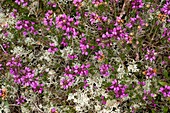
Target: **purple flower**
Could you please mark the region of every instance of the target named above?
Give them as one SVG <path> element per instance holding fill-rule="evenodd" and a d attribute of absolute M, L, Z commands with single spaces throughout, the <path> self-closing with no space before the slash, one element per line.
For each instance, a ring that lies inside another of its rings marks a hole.
<path fill-rule="evenodd" d="M 61 46 L 62 45 L 64 47 L 68 46 L 68 43 L 66 42 L 66 38 L 62 38 Z"/>
<path fill-rule="evenodd" d="M 133 0 L 131 1 L 132 9 L 138 9 L 143 7 L 144 6 L 144 2 L 143 4 L 142 0 Z"/>
<path fill-rule="evenodd" d="M 24 7 L 28 5 L 28 3 L 27 1 L 29 0 L 15 0 L 15 4 L 16 3 L 19 5 L 23 4 L 21 5 Z"/>
<path fill-rule="evenodd" d="M 2 64 L 0 64 L 0 72 L 3 68 L 2 67 Z"/>
<path fill-rule="evenodd" d="M 54 43 L 50 43 L 50 49 L 49 47 L 48 52 L 52 53 L 53 55 L 57 50 L 58 52 L 58 48 L 56 48 Z"/>
<path fill-rule="evenodd" d="M 109 70 L 111 67 L 111 65 L 107 64 L 102 64 L 100 67 L 100 73 L 103 74 L 101 75 L 105 77 L 110 76 Z"/>
<path fill-rule="evenodd" d="M 122 98 L 128 96 L 128 94 L 125 94 L 125 92 L 127 88 L 127 86 L 120 84 L 118 84 L 118 82 L 115 78 L 112 82 L 112 85 L 107 89 L 114 91 L 116 98 Z"/>
<path fill-rule="evenodd" d="M 39 32 L 37 31 L 36 31 L 34 27 L 35 23 L 27 20 L 18 20 L 15 26 L 16 29 L 19 30 L 24 30 L 23 32 L 23 36 L 24 35 L 28 34 L 26 33 L 29 32 L 35 35 Z"/>
<path fill-rule="evenodd" d="M 74 79 L 67 78 L 63 78 L 60 80 L 60 84 L 63 89 L 68 89 L 71 85 L 72 87 L 73 82 L 74 84 Z"/>
<path fill-rule="evenodd" d="M 138 84 L 143 86 L 147 85 L 146 84 L 144 81 L 140 82 L 139 80 Z"/>
<path fill-rule="evenodd" d="M 154 95 L 155 94 L 151 93 L 150 89 L 149 91 L 144 90 L 143 100 L 149 104 L 150 104 L 155 107 L 156 107 L 156 105 L 154 99 Z"/>
<path fill-rule="evenodd" d="M 98 5 L 102 3 L 104 1 L 102 0 L 92 0 L 92 4 Z"/>
<path fill-rule="evenodd" d="M 86 89 L 89 85 L 87 82 L 87 80 L 84 80 L 84 84 L 83 88 Z"/>
<path fill-rule="evenodd" d="M 12 11 L 11 16 L 14 18 L 16 18 L 16 15 L 18 11 L 16 10 L 18 9 L 13 9 L 13 13 Z"/>
<path fill-rule="evenodd" d="M 147 78 L 151 78 L 155 76 L 156 76 L 156 69 L 154 69 L 150 67 L 143 73 L 145 74 Z"/>
<path fill-rule="evenodd" d="M 56 112 L 56 108 L 51 108 L 51 113 L 55 113 Z"/>
<path fill-rule="evenodd" d="M 90 20 L 91 24 L 92 24 L 96 23 L 99 18 L 99 16 L 95 13 L 93 11 L 90 15 Z"/>
<path fill-rule="evenodd" d="M 106 103 L 106 101 L 104 96 L 101 96 L 101 100 L 102 100 L 101 102 L 104 106 Z"/>
<path fill-rule="evenodd" d="M 145 55 L 145 59 L 148 60 L 152 61 L 151 62 L 156 59 L 155 54 L 155 50 L 151 50 L 147 49 L 147 54 Z"/>
<path fill-rule="evenodd" d="M 87 50 L 89 49 L 89 45 L 87 43 L 87 39 L 85 38 L 83 38 L 81 39 L 79 45 L 80 43 L 80 48 L 82 52 L 83 55 L 88 55 L 88 51 Z"/>
<path fill-rule="evenodd" d="M 161 92 L 162 93 L 164 97 L 170 97 L 170 86 L 165 85 L 164 87 L 160 87 L 159 92 Z"/>
<path fill-rule="evenodd" d="M 83 0 L 73 0 L 73 4 L 77 7 L 80 7 Z"/>
<path fill-rule="evenodd" d="M 162 12 L 167 15 L 170 15 L 170 2 L 168 1 L 166 1 L 166 2 L 161 9 Z"/>
<path fill-rule="evenodd" d="M 26 98 L 22 96 L 20 96 L 16 101 L 18 105 L 22 104 L 26 102 Z"/>
<path fill-rule="evenodd" d="M 68 58 L 72 60 L 73 60 L 77 58 L 78 58 L 76 54 L 74 55 L 72 55 L 68 54 Z"/>
<path fill-rule="evenodd" d="M 49 1 L 47 4 L 52 7 L 55 8 L 56 7 L 56 3 L 53 3 Z"/>
<path fill-rule="evenodd" d="M 53 20 L 52 16 L 53 14 L 52 10 L 48 10 L 47 13 L 46 13 L 44 18 L 43 19 L 43 23 L 46 27 L 47 25 L 47 30 L 51 30 L 49 29 L 51 28 L 53 24 Z"/>
<path fill-rule="evenodd" d="M 96 52 L 95 53 L 96 56 L 94 56 L 95 59 L 101 61 L 104 59 L 104 56 L 102 52 L 100 51 Z"/>

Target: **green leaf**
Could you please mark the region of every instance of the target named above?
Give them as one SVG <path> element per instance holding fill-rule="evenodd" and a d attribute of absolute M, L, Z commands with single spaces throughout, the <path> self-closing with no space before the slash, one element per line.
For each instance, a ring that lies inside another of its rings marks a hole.
<path fill-rule="evenodd" d="M 6 101 L 4 102 L 5 106 L 9 107 L 9 105 L 8 101 Z"/>
<path fill-rule="evenodd" d="M 155 110 L 152 110 L 152 113 L 156 113 Z"/>
<path fill-rule="evenodd" d="M 163 111 L 164 113 L 168 113 L 168 107 L 166 106 L 164 106 Z"/>
<path fill-rule="evenodd" d="M 165 70 L 164 69 L 163 74 L 167 79 L 168 77 L 168 72 L 169 71 Z"/>
<path fill-rule="evenodd" d="M 163 86 L 168 85 L 166 82 L 159 82 L 159 84 Z"/>

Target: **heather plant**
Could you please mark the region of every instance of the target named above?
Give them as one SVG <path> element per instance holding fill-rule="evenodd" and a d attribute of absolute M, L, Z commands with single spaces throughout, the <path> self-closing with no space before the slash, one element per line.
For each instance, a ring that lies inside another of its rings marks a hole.
<path fill-rule="evenodd" d="M 0 113 L 93 113 L 170 113 L 170 108 L 170 45 L 169 47 L 170 39 L 170 0 L 1 0 L 0 3 Z"/>

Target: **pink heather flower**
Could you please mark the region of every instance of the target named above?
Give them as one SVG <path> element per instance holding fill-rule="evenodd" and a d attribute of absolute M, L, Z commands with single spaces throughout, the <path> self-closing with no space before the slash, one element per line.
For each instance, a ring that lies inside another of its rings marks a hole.
<path fill-rule="evenodd" d="M 49 29 L 51 28 L 53 24 L 53 20 L 52 16 L 53 14 L 52 10 L 48 10 L 47 13 L 46 13 L 44 18 L 43 19 L 43 23 L 46 27 L 47 25 L 47 30 L 51 30 Z"/>
<path fill-rule="evenodd" d="M 97 23 L 96 22 L 99 18 L 99 16 L 95 13 L 93 11 L 90 15 L 90 20 L 91 24 Z"/>
<path fill-rule="evenodd" d="M 80 7 L 83 0 L 73 0 L 73 4 L 77 7 Z"/>
<path fill-rule="evenodd" d="M 159 92 L 161 92 L 162 93 L 164 97 L 170 97 L 170 86 L 165 85 L 164 87 L 160 87 Z"/>
<path fill-rule="evenodd" d="M 0 89 L 0 97 L 1 97 L 3 93 L 2 89 Z"/>
<path fill-rule="evenodd" d="M 111 65 L 107 64 L 102 64 L 100 67 L 100 75 L 101 73 L 103 77 L 111 76 L 110 75 L 109 70 L 111 67 Z"/>
<path fill-rule="evenodd" d="M 156 105 L 154 99 L 154 94 L 149 91 L 151 90 L 148 91 L 144 90 L 143 100 L 146 102 L 148 103 L 146 104 L 150 104 L 155 107 L 156 107 Z"/>
<path fill-rule="evenodd" d="M 75 80 L 73 79 L 67 78 L 63 78 L 60 80 L 60 84 L 63 89 L 67 89 L 71 86 L 72 86 Z"/>
<path fill-rule="evenodd" d="M 35 23 L 27 20 L 18 20 L 15 26 L 16 29 L 18 30 L 22 30 L 23 31 L 23 35 L 26 35 L 27 32 L 29 32 L 35 35 L 39 32 L 37 31 L 36 31 L 34 27 Z"/>
<path fill-rule="evenodd" d="M 68 43 L 66 42 L 66 38 L 62 38 L 61 46 L 62 45 L 64 47 L 68 46 Z"/>
<path fill-rule="evenodd" d="M 143 81 L 142 82 L 138 81 L 138 84 L 144 86 L 147 84 Z"/>
<path fill-rule="evenodd" d="M 78 68 L 81 70 L 79 70 L 79 74 L 82 76 L 88 76 L 88 69 L 90 66 L 90 64 L 85 64 L 87 65 L 84 64 L 80 66 L 82 67 Z"/>
<path fill-rule="evenodd" d="M 144 6 L 144 2 L 143 4 L 142 0 L 133 0 L 131 1 L 132 9 L 138 9 L 143 7 Z"/>
<path fill-rule="evenodd" d="M 92 0 L 92 4 L 98 5 L 104 2 L 102 1 L 104 0 Z"/>
<path fill-rule="evenodd" d="M 13 9 L 13 13 L 12 11 L 11 16 L 14 18 L 16 18 L 16 15 L 18 11 L 16 10 L 18 9 Z"/>
<path fill-rule="evenodd" d="M 27 3 L 28 0 L 15 0 L 15 3 L 19 4 L 17 5 L 22 5 L 24 7 L 28 5 L 28 1 Z"/>
<path fill-rule="evenodd" d="M 21 96 L 16 100 L 17 104 L 17 105 L 24 104 L 22 103 L 26 102 L 26 98 L 22 96 Z"/>
<path fill-rule="evenodd" d="M 49 47 L 48 52 L 52 53 L 53 55 L 57 50 L 58 52 L 58 48 L 56 48 L 54 43 L 50 43 L 50 49 Z"/>
<path fill-rule="evenodd" d="M 93 57 L 97 60 L 101 60 L 104 56 L 102 52 L 100 51 L 96 52 L 95 53 L 96 56 Z"/>
<path fill-rule="evenodd" d="M 74 79 L 74 77 L 79 73 L 75 71 L 74 68 L 70 68 L 70 66 L 68 66 L 65 68 L 64 75 L 65 76 L 66 76 L 70 78 L 70 79 Z"/>
<path fill-rule="evenodd" d="M 145 74 L 147 78 L 151 78 L 155 76 L 156 76 L 156 69 L 154 69 L 150 67 L 145 71 Z"/>
<path fill-rule="evenodd" d="M 56 3 L 53 3 L 49 1 L 47 4 L 52 7 L 55 8 L 56 7 Z"/>
<path fill-rule="evenodd" d="M 51 108 L 51 113 L 55 113 L 56 112 L 56 108 Z"/>
<path fill-rule="evenodd" d="M 0 72 L 3 68 L 2 67 L 2 64 L 0 64 Z"/>
<path fill-rule="evenodd" d="M 68 54 L 68 58 L 72 60 L 73 60 L 77 58 L 78 58 L 76 54 L 74 55 L 72 55 Z"/>
<path fill-rule="evenodd" d="M 128 94 L 125 94 L 125 92 L 127 88 L 127 86 L 120 84 L 118 84 L 118 82 L 115 78 L 112 82 L 112 85 L 107 89 L 110 90 L 114 91 L 116 98 L 122 98 L 128 96 Z"/>
<path fill-rule="evenodd" d="M 101 102 L 104 106 L 106 103 L 106 101 L 104 96 L 101 96 Z"/>
<path fill-rule="evenodd" d="M 169 43 L 170 41 L 170 29 L 166 28 L 164 28 L 164 33 L 163 31 L 162 37 L 168 38 Z"/>
<path fill-rule="evenodd" d="M 155 53 L 156 55 L 155 50 L 151 50 L 147 49 L 147 55 L 146 53 L 145 58 L 146 60 L 150 60 L 151 62 L 156 59 L 155 55 Z"/>
<path fill-rule="evenodd" d="M 166 1 L 166 2 L 161 9 L 162 12 L 167 15 L 170 15 L 170 1 Z"/>
<path fill-rule="evenodd" d="M 86 89 L 89 85 L 87 82 L 87 80 L 84 80 L 84 84 L 83 88 Z"/>
<path fill-rule="evenodd" d="M 86 50 L 88 50 L 90 46 L 89 46 L 86 38 L 83 38 L 81 39 L 79 45 L 80 43 L 80 48 L 81 50 L 83 55 L 88 55 L 88 51 Z"/>

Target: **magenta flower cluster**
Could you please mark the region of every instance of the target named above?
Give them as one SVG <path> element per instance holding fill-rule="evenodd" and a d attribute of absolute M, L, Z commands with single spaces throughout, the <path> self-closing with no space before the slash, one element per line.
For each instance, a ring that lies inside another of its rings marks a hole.
<path fill-rule="evenodd" d="M 2 64 L 0 64 L 0 71 L 3 69 Z"/>
<path fill-rule="evenodd" d="M 60 84 L 62 87 L 62 88 L 66 89 L 70 86 L 72 86 L 72 84 L 73 84 L 75 80 L 74 81 L 75 76 L 79 75 L 82 76 L 88 76 L 88 72 L 89 74 L 88 69 L 90 66 L 90 64 L 85 64 L 87 65 L 83 64 L 80 66 L 77 65 L 71 68 L 70 66 L 68 66 L 66 67 L 65 70 L 64 74 L 65 78 L 63 78 L 60 80 Z"/>
<path fill-rule="evenodd" d="M 83 0 L 73 0 L 73 4 L 77 7 L 80 8 L 82 4 Z"/>
<path fill-rule="evenodd" d="M 47 30 L 51 30 L 49 29 L 51 28 L 53 24 L 53 20 L 52 16 L 53 14 L 52 10 L 48 10 L 46 13 L 44 18 L 43 19 L 43 23 L 47 28 Z"/>
<path fill-rule="evenodd" d="M 168 0 L 166 0 L 166 2 L 161 9 L 161 11 L 165 14 L 170 16 L 170 1 Z"/>
<path fill-rule="evenodd" d="M 155 107 L 156 107 L 156 105 L 154 101 L 154 95 L 155 94 L 151 93 L 150 89 L 149 91 L 144 90 L 143 100 L 149 104 L 150 104 Z"/>
<path fill-rule="evenodd" d="M 156 59 L 155 54 L 155 50 L 151 50 L 147 49 L 147 55 L 146 53 L 145 58 L 146 60 L 150 60 L 151 62 L 155 60 Z"/>
<path fill-rule="evenodd" d="M 24 7 L 28 5 L 28 0 L 15 0 L 15 3 L 19 4 L 17 5 L 22 5 Z"/>
<path fill-rule="evenodd" d="M 164 87 L 160 87 L 159 92 L 161 92 L 162 93 L 164 97 L 170 97 L 170 86 L 166 85 Z"/>
<path fill-rule="evenodd" d="M 24 96 L 20 96 L 17 100 L 16 98 L 17 105 L 18 105 L 22 104 L 26 102 L 26 98 Z"/>
<path fill-rule="evenodd" d="M 103 4 L 103 0 L 92 0 L 92 4 L 97 5 L 101 4 L 102 2 Z"/>
<path fill-rule="evenodd" d="M 72 19 L 71 17 L 66 15 L 67 14 L 63 14 L 56 17 L 56 28 L 60 28 L 65 32 L 64 35 L 65 37 L 66 35 L 69 40 L 72 36 L 74 38 L 78 35 L 78 31 L 73 27 L 73 25 L 76 26 L 80 23 L 79 22 L 77 18 L 75 22 L 73 17 Z"/>
<path fill-rule="evenodd" d="M 68 46 L 68 43 L 66 38 L 62 38 L 61 46 L 66 47 Z"/>
<path fill-rule="evenodd" d="M 146 70 L 146 71 L 145 75 L 146 73 L 146 78 L 151 78 L 155 76 L 156 76 L 156 70 L 150 67 Z"/>
<path fill-rule="evenodd" d="M 17 11 L 18 13 L 17 9 L 13 9 L 13 13 L 12 11 L 11 15 L 14 19 L 15 17 L 16 19 Z"/>
<path fill-rule="evenodd" d="M 1 88 L 0 91 L 0 96 L 2 96 L 3 92 Z"/>
<path fill-rule="evenodd" d="M 145 4 L 141 1 L 143 0 L 131 0 L 132 9 L 139 9 L 143 7 L 144 5 Z"/>
<path fill-rule="evenodd" d="M 100 67 L 100 74 L 104 77 L 110 76 L 109 69 L 113 68 L 112 67 L 111 65 L 107 64 L 102 64 Z"/>
<path fill-rule="evenodd" d="M 123 29 L 121 26 L 117 25 L 118 26 L 114 26 L 116 27 L 112 29 L 107 31 L 106 33 L 102 34 L 102 38 L 100 38 L 96 39 L 96 41 L 100 47 L 101 46 L 103 48 L 112 46 L 112 41 L 113 43 L 112 39 L 123 40 L 125 40 L 130 41 L 128 40 L 129 38 L 128 33 L 126 33 L 126 29 Z"/>
<path fill-rule="evenodd" d="M 57 6 L 56 3 L 52 3 L 50 0 L 47 4 L 52 7 L 55 8 Z"/>
<path fill-rule="evenodd" d="M 51 113 L 56 113 L 56 108 L 51 108 Z"/>
<path fill-rule="evenodd" d="M 34 29 L 36 28 L 34 28 L 35 22 L 33 22 L 26 20 L 18 20 L 15 27 L 17 30 L 21 30 L 24 32 L 22 32 L 25 37 L 28 33 L 29 32 L 35 35 L 38 34 L 38 31 Z"/>
<path fill-rule="evenodd" d="M 89 85 L 87 82 L 87 80 L 84 80 L 84 84 L 83 88 L 86 89 Z"/>
<path fill-rule="evenodd" d="M 97 60 L 102 59 L 103 55 L 102 51 L 97 51 L 99 52 L 95 52 L 95 54 L 94 58 Z"/>
<path fill-rule="evenodd" d="M 135 16 L 137 17 L 131 17 L 130 20 L 126 25 L 128 28 L 131 28 L 136 25 L 143 26 L 146 24 L 142 18 L 138 15 Z"/>
<path fill-rule="evenodd" d="M 80 49 L 83 55 L 88 55 L 88 50 L 90 47 L 88 43 L 89 43 L 85 37 L 81 38 L 81 39 L 79 43 L 80 45 Z"/>
<path fill-rule="evenodd" d="M 40 84 L 38 81 L 39 78 L 37 77 L 35 77 L 35 71 L 31 69 L 28 67 L 23 67 L 21 63 L 21 60 L 19 56 L 15 56 L 17 57 L 12 57 L 12 59 L 11 60 L 7 62 L 6 67 L 7 65 L 10 69 L 10 74 L 13 75 L 14 82 L 20 85 L 25 86 L 25 87 L 30 86 L 34 92 L 37 92 L 42 93 L 43 89 L 42 86 L 43 88 L 43 84 Z"/>
<path fill-rule="evenodd" d="M 52 53 L 53 55 L 57 50 L 58 52 L 58 48 L 56 48 L 54 43 L 50 43 L 50 49 L 49 47 L 48 52 Z"/>
<path fill-rule="evenodd" d="M 65 89 L 69 89 L 67 88 L 71 87 L 75 80 L 71 78 L 62 78 L 60 81 L 61 88 Z"/>
<path fill-rule="evenodd" d="M 162 35 L 163 37 L 167 37 L 169 42 L 170 42 L 170 29 L 168 28 L 164 28 L 164 31 Z"/>
<path fill-rule="evenodd" d="M 112 85 L 107 89 L 114 91 L 116 98 L 122 98 L 127 96 L 129 95 L 125 93 L 125 92 L 127 88 L 127 86 L 120 84 L 118 84 L 118 82 L 115 78 L 112 82 Z"/>
<path fill-rule="evenodd" d="M 72 54 L 68 54 L 68 58 L 72 60 L 76 59 L 77 58 L 79 57 L 75 54 L 71 55 Z"/>

